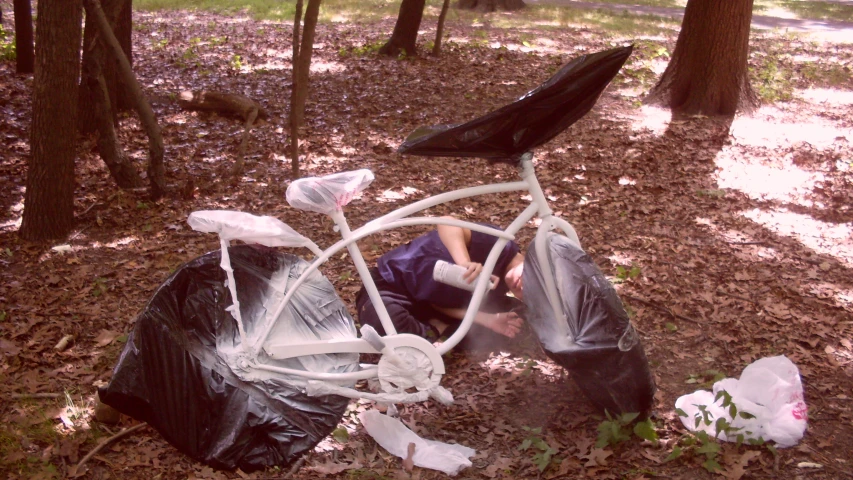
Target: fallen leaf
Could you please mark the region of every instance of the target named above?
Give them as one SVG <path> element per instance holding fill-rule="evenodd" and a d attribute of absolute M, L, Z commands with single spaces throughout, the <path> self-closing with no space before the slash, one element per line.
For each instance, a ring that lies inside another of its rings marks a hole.
<path fill-rule="evenodd" d="M 589 454 L 582 456 L 583 459 L 587 459 L 587 462 L 583 465 L 586 467 L 607 466 L 606 459 L 612 455 L 612 451 L 606 450 L 600 448 L 596 448 L 591 450 Z"/>
<path fill-rule="evenodd" d="M 119 332 L 109 331 L 111 330 L 102 329 L 99 334 L 95 339 L 96 347 L 103 347 L 113 342 L 120 334 Z"/>
<path fill-rule="evenodd" d="M 414 468 L 413 456 L 415 452 L 416 444 L 410 441 L 407 448 L 407 456 L 402 463 L 404 468 L 407 472 L 411 472 Z"/>

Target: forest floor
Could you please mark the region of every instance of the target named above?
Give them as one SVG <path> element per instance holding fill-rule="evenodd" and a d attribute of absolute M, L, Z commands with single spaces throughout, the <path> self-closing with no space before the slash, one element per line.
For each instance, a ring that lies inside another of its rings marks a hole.
<path fill-rule="evenodd" d="M 642 105 L 641 98 L 665 66 L 677 32 L 648 38 L 621 36 L 587 28 L 465 26 L 451 22 L 443 55 L 401 59 L 379 58 L 373 53 L 393 28 L 393 19 L 369 25 L 331 24 L 318 27 L 301 163 L 303 176 L 370 168 L 377 178 L 346 210 L 354 227 L 408 202 L 456 187 L 515 178 L 513 168 L 480 160 L 401 157 L 394 149 L 417 126 L 463 121 L 500 107 L 538 85 L 572 56 L 633 42 L 636 51 L 590 114 L 536 152 L 536 170 L 558 215 L 573 222 L 586 249 L 617 288 L 641 336 L 657 386 L 653 418 L 659 441 L 630 440 L 596 447 L 601 418 L 564 371 L 546 357 L 529 330 L 500 351 L 458 351 L 447 356 L 444 382 L 457 399 L 449 408 L 429 402 L 401 407 L 401 418 L 422 437 L 469 446 L 478 452 L 457 478 L 486 479 L 511 478 L 851 478 L 853 442 L 853 124 L 853 51 L 850 46 L 761 30 L 752 32 L 750 66 L 757 91 L 773 102 L 731 120 L 697 117 L 671 119 L 668 111 Z M 223 207 L 274 216 L 325 246 L 336 239 L 325 217 L 292 209 L 283 199 L 291 179 L 286 120 L 290 87 L 290 25 L 208 14 L 139 13 L 134 28 L 135 68 L 159 118 L 166 144 L 170 195 L 155 203 L 144 192 L 118 190 L 98 157 L 93 139 L 82 139 L 77 153 L 76 231 L 65 241 L 49 245 L 26 244 L 17 237 L 26 180 L 32 79 L 13 75 L 13 63 L 0 62 L 0 207 L 0 473 L 5 478 L 177 479 L 274 478 L 445 478 L 443 473 L 417 467 L 411 470 L 368 437 L 355 415 L 374 406 L 366 401 L 352 402 L 340 425 L 347 433 L 326 438 L 297 464 L 252 472 L 214 470 L 180 453 L 151 428 L 146 426 L 94 453 L 74 475 L 76 465 L 105 438 L 137 422 L 125 416 L 117 426 L 93 420 L 94 392 L 108 381 L 137 316 L 160 283 L 185 262 L 218 247 L 214 236 L 194 232 L 185 224 L 189 212 Z M 751 361 L 784 354 L 799 367 L 809 411 L 808 429 L 798 445 L 785 449 L 712 442 L 699 451 L 675 412 L 674 401 L 725 376 L 736 378 Z M 180 110 L 175 100 L 181 90 L 203 88 L 246 95 L 259 101 L 273 116 L 253 130 L 243 176 L 228 176 L 242 132 L 241 121 Z M 503 225 L 526 204 L 518 195 L 503 195 L 428 211 Z M 350 306 L 360 285 L 346 259 L 334 258 L 322 269 Z M 143 171 L 147 148 L 145 133 L 132 115 L 121 117 L 121 141 Z M 362 245 L 371 259 L 419 232 L 379 235 Z M 524 228 L 518 238 L 527 246 L 535 229 Z M 710 474 L 708 459 L 718 462 L 722 470 Z M 665 462 L 679 447 L 685 454 Z M 425 25 L 424 43 L 435 32 Z"/>

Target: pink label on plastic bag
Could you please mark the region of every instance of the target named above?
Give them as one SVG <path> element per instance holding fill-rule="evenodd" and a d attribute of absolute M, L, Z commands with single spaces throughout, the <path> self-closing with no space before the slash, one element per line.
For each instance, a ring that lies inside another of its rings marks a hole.
<path fill-rule="evenodd" d="M 808 416 L 807 410 L 807 406 L 802 402 L 798 402 L 794 407 L 792 411 L 792 416 L 798 420 L 807 420 Z"/>

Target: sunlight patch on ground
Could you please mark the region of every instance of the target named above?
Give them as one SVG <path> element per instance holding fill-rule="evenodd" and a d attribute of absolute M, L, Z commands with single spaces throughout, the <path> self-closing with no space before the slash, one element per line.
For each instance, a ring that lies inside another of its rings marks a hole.
<path fill-rule="evenodd" d="M 820 254 L 830 256 L 847 265 L 853 266 L 853 223 L 835 224 L 826 223 L 806 215 L 780 209 L 766 210 L 754 209 L 749 211 L 742 212 L 743 216 L 763 226 L 776 234 L 796 239 L 805 246 Z"/>
<path fill-rule="evenodd" d="M 413 187 L 403 187 L 398 190 L 385 190 L 380 195 L 375 197 L 375 201 L 382 203 L 396 202 L 397 201 L 406 199 L 408 197 L 421 193 L 421 191 Z"/>
<path fill-rule="evenodd" d="M 759 109 L 754 115 L 736 117 L 730 128 L 730 133 L 740 144 L 758 147 L 771 148 L 793 144 L 799 142 L 806 142 L 815 147 L 825 146 L 831 144 L 839 137 L 853 138 L 853 129 L 843 129 L 837 127 L 838 123 L 817 117 L 813 117 L 796 121 L 790 118 L 785 121 L 787 114 L 774 107 L 770 106 Z"/>
<path fill-rule="evenodd" d="M 734 250 L 734 255 L 739 258 L 752 261 L 756 258 L 765 259 L 774 259 L 778 260 L 780 257 L 776 249 L 762 245 L 753 237 L 746 232 L 737 230 L 726 229 L 718 226 L 709 219 L 705 218 L 696 218 L 695 222 L 708 228 L 714 234 L 730 244 L 738 244 L 742 247 Z M 747 244 L 754 243 L 750 245 Z"/>
<path fill-rule="evenodd" d="M 346 71 L 346 67 L 342 63 L 330 61 L 322 62 L 324 61 L 312 61 L 310 68 L 311 73 L 340 73 Z"/>
<path fill-rule="evenodd" d="M 808 101 L 824 104 L 835 105 L 853 105 L 853 92 L 833 89 L 824 89 L 816 88 L 797 91 L 796 96 Z"/>
<path fill-rule="evenodd" d="M 796 203 L 811 207 L 811 201 L 803 200 L 803 196 L 809 194 L 814 188 L 816 183 L 824 179 L 823 174 L 809 172 L 787 163 L 783 165 L 778 164 L 770 165 L 755 163 L 737 148 L 725 148 L 718 153 L 715 162 L 717 166 L 716 178 L 718 186 L 722 189 L 733 189 L 741 191 L 751 198 L 758 200 L 773 200 L 788 203 Z"/>
<path fill-rule="evenodd" d="M 672 114 L 670 109 L 644 105 L 637 111 L 637 115 L 635 116 L 631 126 L 632 130 L 636 131 L 641 130 L 647 130 L 658 136 L 662 135 L 667 129 L 672 119 Z"/>

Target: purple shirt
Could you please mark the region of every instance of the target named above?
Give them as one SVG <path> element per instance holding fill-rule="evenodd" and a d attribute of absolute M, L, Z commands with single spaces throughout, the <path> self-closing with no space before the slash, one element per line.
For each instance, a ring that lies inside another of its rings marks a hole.
<path fill-rule="evenodd" d="M 473 294 L 465 290 L 437 282 L 433 278 L 433 270 L 437 259 L 454 263 L 450 253 L 442 242 L 437 231 L 433 230 L 381 256 L 378 261 L 378 271 L 385 281 L 399 287 L 402 293 L 419 302 L 427 302 L 443 308 L 466 308 Z M 488 292 L 486 303 L 489 297 L 506 295 L 508 289 L 502 278 L 510 262 L 520 250 L 516 242 L 510 241 L 504 246 L 492 273 L 502 279 L 495 289 Z M 471 261 L 484 264 L 491 249 L 497 241 L 497 237 L 472 230 L 471 240 L 468 249 Z M 497 228 L 491 225 L 486 226 Z"/>

